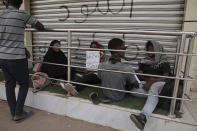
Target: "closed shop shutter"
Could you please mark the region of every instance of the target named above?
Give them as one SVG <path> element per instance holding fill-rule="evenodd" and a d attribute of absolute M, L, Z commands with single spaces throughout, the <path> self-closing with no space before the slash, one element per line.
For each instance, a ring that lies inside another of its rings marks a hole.
<path fill-rule="evenodd" d="M 5 5 L 4 7 L 2 0 L 0 0 L 0 10 L 1 10 L 5 9 Z"/>
<path fill-rule="evenodd" d="M 181 31 L 183 22 L 184 10 L 184 0 L 57 0 L 31 0 L 31 14 L 38 18 L 45 26 L 46 28 L 65 29 L 109 29 L 132 30 L 143 30 L 166 31 Z M 174 36 L 148 35 L 126 34 L 100 33 L 79 33 L 75 32 L 72 36 L 72 47 L 88 47 L 93 40 L 95 40 L 99 42 L 106 47 L 108 42 L 111 38 L 116 37 L 124 39 L 129 50 L 144 50 L 144 45 L 147 40 L 155 40 L 160 42 L 164 47 L 167 52 L 176 52 L 177 49 L 178 37 Z M 52 40 L 56 39 L 61 41 L 63 46 L 67 46 L 67 33 L 49 32 L 33 32 L 33 45 L 49 45 Z M 72 50 L 72 65 L 85 65 L 85 51 L 77 50 Z M 42 48 L 34 47 L 33 50 L 34 56 L 34 60 L 39 60 L 43 58 L 43 56 L 47 50 L 47 48 Z M 130 63 L 137 67 L 137 63 L 143 56 L 143 54 L 127 53 L 126 56 L 132 59 L 127 63 Z M 175 55 L 168 55 L 168 57 L 172 67 L 175 60 Z M 65 52 L 67 50 L 62 50 Z"/>

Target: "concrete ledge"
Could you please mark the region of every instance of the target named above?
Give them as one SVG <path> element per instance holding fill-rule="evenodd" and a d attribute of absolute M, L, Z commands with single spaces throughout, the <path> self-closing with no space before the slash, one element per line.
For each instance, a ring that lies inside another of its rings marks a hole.
<path fill-rule="evenodd" d="M 123 108 L 115 106 L 102 104 L 97 105 L 93 105 L 90 101 L 74 97 L 72 97 L 66 98 L 65 96 L 46 92 L 39 92 L 35 94 L 30 90 L 29 90 L 25 105 L 42 110 L 52 113 L 56 114 L 63 115 L 82 120 L 102 125 L 125 131 L 129 131 L 131 130 L 133 131 L 138 130 L 129 118 L 130 113 L 139 113 L 139 111 L 128 109 Z M 153 116 L 148 122 L 146 125 L 145 130 L 148 131 L 152 131 L 156 130 L 163 131 L 169 130 L 167 131 L 172 131 L 176 130 L 183 131 L 187 130 L 188 131 L 196 131 L 196 127 L 182 124 L 169 121 L 170 120 L 168 117 L 159 115 L 153 114 Z M 6 100 L 5 91 L 5 86 L 0 84 L 0 99 Z M 163 119 L 158 119 L 155 117 L 160 117 Z M 18 92 L 18 88 L 16 88 L 16 93 Z"/>

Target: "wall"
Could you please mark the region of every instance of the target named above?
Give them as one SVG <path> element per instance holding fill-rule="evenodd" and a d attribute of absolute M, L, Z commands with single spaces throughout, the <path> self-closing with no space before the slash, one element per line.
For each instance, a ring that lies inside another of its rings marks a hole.
<path fill-rule="evenodd" d="M 117 0 L 113 1 L 105 0 L 80 0 L 76 1 L 68 0 L 58 0 L 60 1 L 52 0 L 31 0 L 31 13 L 48 28 L 63 29 L 104 29 L 135 30 L 143 30 L 166 31 L 182 31 L 184 11 L 184 0 Z M 178 37 L 174 36 L 150 35 L 128 34 L 102 33 L 86 33 L 76 32 L 72 34 L 72 47 L 80 47 L 82 48 L 89 47 L 90 43 L 94 40 L 98 41 L 107 48 L 107 44 L 110 39 L 116 37 L 124 39 L 130 51 L 126 53 L 126 57 L 130 58 L 130 61 L 124 62 L 130 64 L 137 69 L 139 60 L 144 57 L 144 54 L 131 52 L 132 51 L 144 51 L 144 46 L 147 40 L 155 40 L 161 43 L 164 47 L 165 51 L 170 52 L 176 52 L 177 46 Z M 67 46 L 67 40 L 66 33 L 56 32 L 34 32 L 32 37 L 34 45 L 48 46 L 52 40 L 57 39 L 61 41 L 61 45 L 65 47 Z M 85 66 L 85 51 L 79 50 L 72 50 L 72 65 Z M 43 56 L 46 52 L 48 47 L 33 47 L 34 60 L 42 60 Z M 168 59 L 171 64 L 172 69 L 176 59 L 174 55 L 168 55 Z M 66 54 L 67 50 L 63 49 L 61 50 Z"/>
<path fill-rule="evenodd" d="M 185 15 L 184 26 L 183 30 L 186 31 L 193 31 L 197 32 L 197 7 L 196 9 L 197 5 L 197 0 L 186 0 L 186 6 Z M 197 79 L 197 58 L 196 56 L 192 58 L 192 61 L 190 71 L 190 76 L 192 76 Z M 191 88 L 194 90 L 197 90 L 197 84 L 196 82 L 192 82 L 188 85 L 192 84 L 191 85 Z M 193 53 L 197 53 L 197 39 L 196 37 L 195 41 L 194 50 L 193 48 Z M 187 92 L 189 92 L 190 88 L 188 88 Z M 190 86 L 187 86 L 189 87 L 190 87 Z"/>
<path fill-rule="evenodd" d="M 97 105 L 92 104 L 89 100 L 85 100 L 80 98 L 72 97 L 66 97 L 65 95 L 61 95 L 44 92 L 33 93 L 29 90 L 25 104 L 27 106 L 52 113 L 70 117 L 76 119 L 78 119 L 105 126 L 110 127 L 123 131 L 139 131 L 132 121 L 130 120 L 129 115 L 132 113 L 136 114 L 140 112 L 135 110 L 132 109 L 119 107 L 117 106 L 107 104 L 103 104 L 101 103 Z M 192 117 L 191 116 L 187 111 L 184 115 L 188 117 L 184 117 L 181 119 L 172 119 L 167 116 L 160 115 L 156 114 L 152 114 L 151 118 L 150 119 L 146 124 L 144 131 L 196 131 L 196 127 L 191 125 L 183 124 L 181 123 L 187 123 L 196 124 Z M 5 87 L 0 82 L 0 99 L 5 100 L 6 100 L 5 91 Z M 18 94 L 18 89 L 20 88 L 16 88 L 16 94 Z"/>
<path fill-rule="evenodd" d="M 26 32 L 25 34 L 25 38 L 24 42 L 25 40 L 25 45 L 26 45 L 29 46 L 27 45 L 32 45 L 32 33 L 30 32 Z M 23 4 L 22 4 L 20 9 L 25 10 L 29 13 L 30 13 L 30 0 L 23 0 Z M 32 47 L 27 47 L 27 48 L 31 55 L 31 60 L 33 55 L 32 52 Z M 29 68 L 32 68 L 32 62 L 29 62 L 28 66 L 29 64 Z"/>

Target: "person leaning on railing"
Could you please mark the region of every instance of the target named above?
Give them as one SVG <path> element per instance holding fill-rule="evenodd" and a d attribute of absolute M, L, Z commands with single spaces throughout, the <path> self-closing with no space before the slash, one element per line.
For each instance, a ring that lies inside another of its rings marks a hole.
<path fill-rule="evenodd" d="M 0 65 L 3 71 L 5 80 L 6 92 L 7 99 L 11 114 L 12 118 L 12 120 L 17 121 L 21 121 L 27 118 L 33 114 L 32 112 L 25 112 L 23 109 L 29 86 L 29 78 L 28 63 L 27 58 L 29 57 L 29 53 L 24 46 L 24 36 L 25 28 L 27 24 L 32 26 L 38 29 L 44 29 L 44 26 L 37 20 L 29 14 L 27 12 L 19 10 L 20 7 L 23 1 L 21 0 L 4 0 L 3 3 L 6 7 L 6 9 L 1 11 L 0 12 Z M 20 86 L 17 100 L 16 101 L 15 92 L 16 82 L 18 82 Z"/>
<path fill-rule="evenodd" d="M 144 59 L 143 58 L 139 64 L 139 71 L 137 72 L 146 74 L 157 75 L 168 76 L 170 73 L 170 65 L 168 61 L 167 62 L 167 57 L 165 54 L 153 53 L 150 52 L 163 52 L 163 47 L 158 42 L 154 41 L 148 41 L 146 44 L 146 51 L 148 51 L 151 53 L 147 53 L 146 57 Z M 165 78 L 157 77 L 149 77 L 140 75 L 138 76 L 141 81 L 139 88 L 134 88 L 130 91 L 135 92 L 137 92 L 145 94 L 159 95 L 163 88 L 165 84 Z M 140 114 L 138 115 L 131 114 L 130 117 L 131 119 L 139 129 L 143 130 L 145 125 L 151 114 L 153 112 L 157 105 L 159 100 L 159 98 L 154 96 L 148 96 L 148 97 L 144 95 L 133 94 L 133 95 L 141 97 L 147 97 L 147 99 L 147 100 Z"/>

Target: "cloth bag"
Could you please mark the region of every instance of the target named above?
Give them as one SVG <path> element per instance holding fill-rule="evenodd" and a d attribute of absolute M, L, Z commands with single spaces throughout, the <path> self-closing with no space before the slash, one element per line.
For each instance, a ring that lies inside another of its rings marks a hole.
<path fill-rule="evenodd" d="M 36 89 L 42 89 L 51 84 L 51 82 L 48 78 L 48 75 L 46 73 L 40 72 L 36 72 L 35 75 L 34 73 L 32 77 L 31 77 L 33 85 L 33 88 Z"/>
<path fill-rule="evenodd" d="M 39 72 L 41 69 L 42 63 L 36 63 L 33 68 L 34 73 L 35 72 Z"/>

